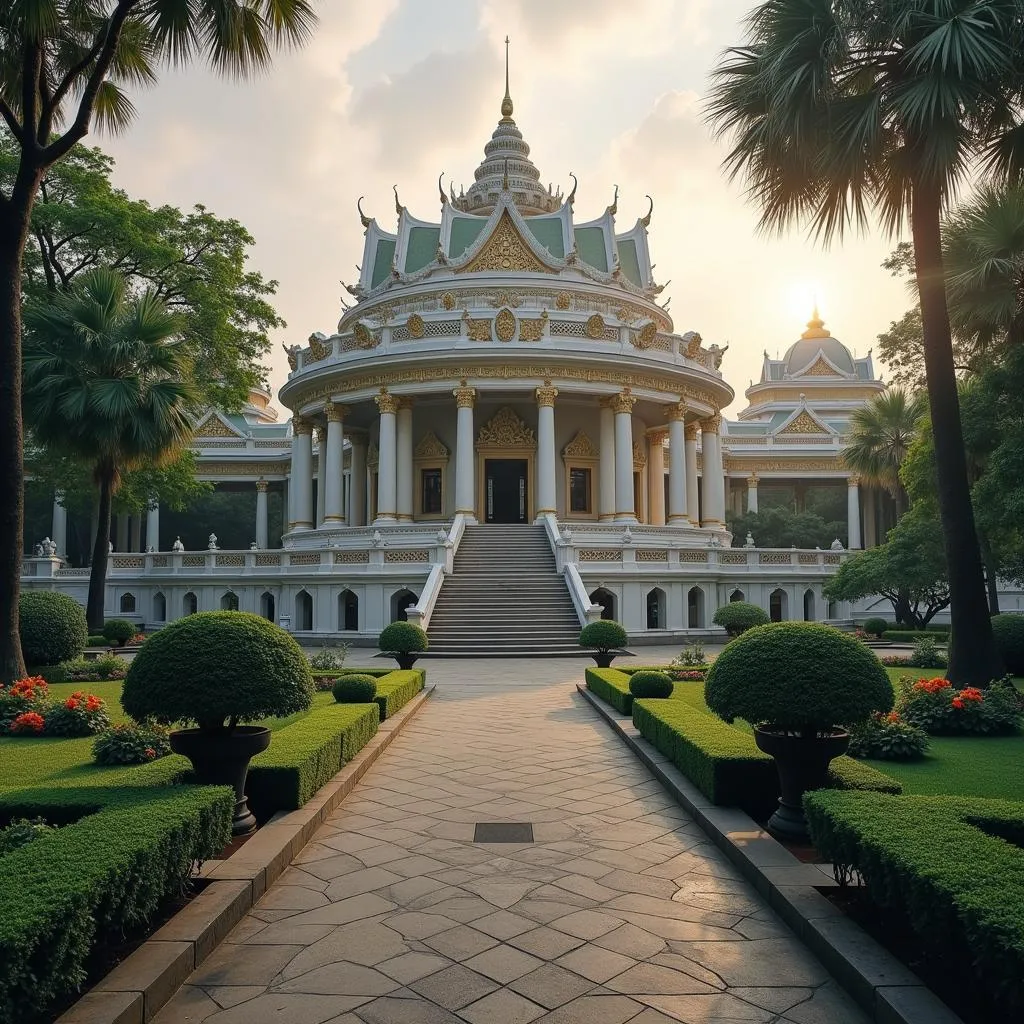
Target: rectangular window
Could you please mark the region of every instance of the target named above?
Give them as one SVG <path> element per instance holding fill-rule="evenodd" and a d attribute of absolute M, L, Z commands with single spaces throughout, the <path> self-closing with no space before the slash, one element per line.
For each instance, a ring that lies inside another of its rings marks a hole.
<path fill-rule="evenodd" d="M 571 467 L 569 473 L 570 513 L 590 513 L 592 508 L 591 499 L 591 469 Z"/>
<path fill-rule="evenodd" d="M 440 468 L 430 468 L 421 470 L 421 501 L 422 515 L 441 515 L 443 511 L 442 494 L 442 472 Z"/>

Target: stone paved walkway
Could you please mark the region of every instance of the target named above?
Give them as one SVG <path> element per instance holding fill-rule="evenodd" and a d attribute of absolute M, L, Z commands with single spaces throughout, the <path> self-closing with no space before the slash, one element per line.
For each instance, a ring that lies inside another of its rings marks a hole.
<path fill-rule="evenodd" d="M 676 1022 L 794 1022 L 798 1024 L 863 1024 L 866 1019 L 820 965 L 573 690 L 585 663 L 574 661 L 426 662 L 437 691 L 283 876 L 156 1018 L 157 1024 L 527 1024 L 666 1024 Z M 475 822 L 532 822 L 533 844 L 474 844 Z"/>

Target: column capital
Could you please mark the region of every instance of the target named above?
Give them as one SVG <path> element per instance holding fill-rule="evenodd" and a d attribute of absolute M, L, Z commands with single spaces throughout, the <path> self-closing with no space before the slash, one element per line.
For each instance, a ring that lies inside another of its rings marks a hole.
<path fill-rule="evenodd" d="M 268 489 L 268 482 L 262 477 L 256 481 L 256 489 L 258 493 L 266 493 Z"/>
<path fill-rule="evenodd" d="M 611 396 L 611 407 L 616 414 L 631 414 L 634 405 L 638 399 L 631 394 L 630 388 L 626 387 L 622 392 L 617 395 Z"/>
<path fill-rule="evenodd" d="M 407 395 L 396 396 L 397 409 L 400 411 L 405 410 L 411 410 L 414 406 L 416 397 Z"/>
<path fill-rule="evenodd" d="M 396 414 L 398 406 L 398 400 L 395 396 L 390 394 L 386 388 L 381 388 L 380 392 L 374 399 L 381 414 Z"/>
<path fill-rule="evenodd" d="M 458 408 L 473 408 L 477 394 L 476 389 L 468 385 L 466 380 L 462 379 L 459 386 L 452 391 L 453 396 L 455 397 Z"/>
<path fill-rule="evenodd" d="M 313 431 L 314 423 L 311 418 L 298 415 L 293 415 L 292 420 L 293 433 L 297 436 L 302 436 L 307 435 L 311 437 Z"/>
<path fill-rule="evenodd" d="M 545 378 L 543 386 L 536 389 L 535 394 L 538 406 L 543 407 L 554 407 L 556 396 L 560 393 L 557 388 L 553 386 L 551 380 Z"/>
<path fill-rule="evenodd" d="M 691 421 L 685 425 L 685 440 L 690 441 L 696 441 L 698 433 L 698 425 L 697 421 Z"/>
<path fill-rule="evenodd" d="M 650 444 L 654 446 L 659 445 L 663 445 L 665 441 L 669 438 L 669 432 L 663 428 L 656 428 L 647 432 L 647 437 Z"/>
<path fill-rule="evenodd" d="M 746 479 L 747 484 L 749 488 L 757 488 L 759 481 L 759 475 L 755 472 L 749 475 Z"/>
<path fill-rule="evenodd" d="M 350 410 L 349 406 L 344 405 L 331 402 L 327 402 L 324 407 L 324 410 L 327 422 L 341 422 L 348 414 Z"/>
<path fill-rule="evenodd" d="M 700 425 L 702 433 L 719 434 L 721 423 L 721 416 L 719 412 L 701 420 Z"/>
<path fill-rule="evenodd" d="M 687 403 L 683 400 L 665 406 L 665 412 L 667 420 L 671 422 L 676 421 L 685 420 L 685 416 L 687 409 Z"/>
<path fill-rule="evenodd" d="M 853 488 L 858 488 L 861 482 L 861 477 L 857 474 L 853 474 L 847 478 L 848 487 Z"/>

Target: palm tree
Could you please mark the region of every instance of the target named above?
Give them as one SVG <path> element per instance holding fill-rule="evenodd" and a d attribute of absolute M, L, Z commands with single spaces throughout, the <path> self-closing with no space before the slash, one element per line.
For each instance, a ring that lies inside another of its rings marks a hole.
<path fill-rule="evenodd" d="M 984 684 L 1002 672 L 985 606 L 983 572 L 968 485 L 943 266 L 941 216 L 959 184 L 970 174 L 986 170 L 993 178 L 1015 176 L 1024 166 L 1019 99 L 1024 57 L 1024 4 L 1019 0 L 765 0 L 749 15 L 745 45 L 728 50 L 715 70 L 709 113 L 719 133 L 734 138 L 725 164 L 733 175 L 746 173 L 751 196 L 762 206 L 762 228 L 780 230 L 805 219 L 824 242 L 841 236 L 853 224 L 864 229 L 875 214 L 890 234 L 910 223 L 923 328 L 926 372 L 938 467 L 938 499 L 949 570 L 952 628 L 949 675 L 954 682 Z"/>
<path fill-rule="evenodd" d="M 21 268 L 33 207 L 44 173 L 89 132 L 94 122 L 111 131 L 125 130 L 136 112 L 126 89 L 152 84 L 162 64 L 182 65 L 201 59 L 223 73 L 244 76 L 269 68 L 274 46 L 303 44 L 317 21 L 309 0 L 6 0 L 0 4 L 0 115 L 20 151 L 12 186 L 0 189 L 0 480 L 5 481 L 0 493 L 0 684 L 25 675 L 17 627 L 23 529 L 23 482 Z"/>
<path fill-rule="evenodd" d="M 132 297 L 121 274 L 102 268 L 88 272 L 74 291 L 56 296 L 51 303 L 27 310 L 24 362 L 24 393 L 28 423 L 35 439 L 50 450 L 66 453 L 90 463 L 99 494 L 98 523 L 92 557 L 87 614 L 90 630 L 99 631 L 104 621 L 104 593 L 113 496 L 125 471 L 170 460 L 192 436 L 191 413 L 198 393 L 190 379 L 190 367 L 178 337 L 179 322 L 153 290 Z"/>
<path fill-rule="evenodd" d="M 912 394 L 900 388 L 892 388 L 853 413 L 850 422 L 851 428 L 849 440 L 843 452 L 843 461 L 869 485 L 884 487 L 892 496 L 896 505 L 897 518 L 902 515 L 908 505 L 906 491 L 900 479 L 899 472 L 911 443 L 916 437 L 921 419 L 927 405 L 924 394 Z"/>

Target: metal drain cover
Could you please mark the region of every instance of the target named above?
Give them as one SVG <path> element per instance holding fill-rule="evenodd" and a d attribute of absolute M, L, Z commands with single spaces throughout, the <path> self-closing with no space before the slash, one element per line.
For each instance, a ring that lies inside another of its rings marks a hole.
<path fill-rule="evenodd" d="M 532 823 L 484 822 L 475 824 L 474 843 L 530 843 L 534 841 Z"/>

